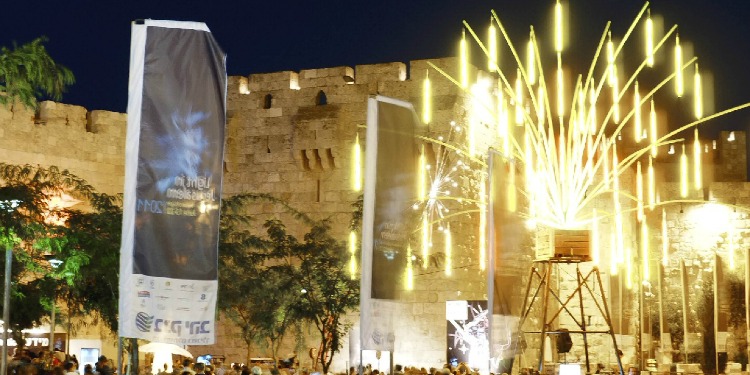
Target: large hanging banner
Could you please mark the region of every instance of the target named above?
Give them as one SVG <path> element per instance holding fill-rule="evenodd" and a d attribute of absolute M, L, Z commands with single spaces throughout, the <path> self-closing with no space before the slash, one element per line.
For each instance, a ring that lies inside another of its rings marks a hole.
<path fill-rule="evenodd" d="M 121 249 L 119 314 L 119 336 L 183 345 L 212 345 L 215 340 L 215 312 L 217 289 L 218 237 L 222 180 L 227 81 L 224 54 L 204 23 L 146 20 L 132 25 L 125 175 L 123 227 Z"/>
<path fill-rule="evenodd" d="M 491 344 L 489 356 L 490 363 L 489 371 L 495 373 L 511 373 L 515 357 L 523 351 L 523 344 L 519 325 L 525 289 L 517 286 L 528 282 L 528 273 L 532 264 L 522 247 L 527 232 L 521 219 L 517 213 L 518 195 L 516 191 L 517 169 L 515 161 L 509 159 L 494 149 L 490 149 L 488 155 L 489 198 L 488 215 L 489 265 L 487 274 L 489 319 Z"/>
<path fill-rule="evenodd" d="M 395 337 L 393 317 L 398 311 L 397 301 L 404 284 L 404 279 L 407 269 L 407 255 L 410 236 L 414 229 L 414 211 L 412 207 L 417 197 L 418 148 L 415 136 L 415 129 L 419 121 L 411 103 L 376 95 L 368 100 L 363 217 L 361 297 L 360 316 L 362 350 L 393 351 Z"/>

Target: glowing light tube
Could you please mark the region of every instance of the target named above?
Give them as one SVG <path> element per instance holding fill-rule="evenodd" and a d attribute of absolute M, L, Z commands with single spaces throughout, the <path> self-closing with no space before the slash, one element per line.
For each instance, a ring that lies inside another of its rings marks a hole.
<path fill-rule="evenodd" d="M 536 84 L 536 63 L 534 43 L 533 32 L 531 32 L 529 41 L 527 45 L 527 73 L 528 83 L 532 85 Z"/>
<path fill-rule="evenodd" d="M 662 264 L 665 268 L 668 264 L 668 259 L 669 243 L 667 225 L 666 214 L 664 209 L 662 209 Z"/>
<path fill-rule="evenodd" d="M 682 97 L 684 93 L 684 82 L 682 66 L 683 64 L 683 56 L 682 49 L 680 44 L 679 33 L 675 39 L 674 59 L 675 65 L 675 90 L 677 97 Z"/>
<path fill-rule="evenodd" d="M 555 50 L 558 54 L 562 51 L 563 47 L 563 27 L 562 6 L 558 0 L 557 0 L 555 6 L 554 12 L 555 16 Z"/>
<path fill-rule="evenodd" d="M 489 72 L 494 72 L 497 70 L 498 60 L 498 51 L 497 32 L 495 27 L 491 19 L 490 24 L 488 30 L 488 55 L 489 53 L 488 68 Z"/>
<path fill-rule="evenodd" d="M 655 174 L 653 164 L 653 158 L 650 157 L 647 172 L 648 196 L 648 204 L 649 210 L 653 210 L 656 202 Z"/>
<path fill-rule="evenodd" d="M 651 142 L 651 148 L 650 152 L 652 157 L 656 157 L 658 152 L 657 141 L 658 143 L 657 128 L 657 120 L 655 111 L 655 107 L 653 98 L 650 103 L 649 123 L 650 127 L 649 134 Z"/>
<path fill-rule="evenodd" d="M 355 231 L 350 231 L 348 244 L 350 256 L 349 267 L 350 276 L 351 280 L 356 279 L 357 273 L 357 263 L 356 259 L 357 239 Z"/>
<path fill-rule="evenodd" d="M 598 266 L 600 261 L 599 236 L 598 223 L 597 210 L 593 208 L 593 213 L 591 231 L 591 238 L 590 249 L 592 256 L 593 265 Z"/>
<path fill-rule="evenodd" d="M 694 131 L 694 187 L 696 191 L 702 189 L 702 173 L 701 158 L 702 158 L 700 141 L 699 140 L 698 130 L 697 127 Z"/>
<path fill-rule="evenodd" d="M 465 31 L 464 29 L 459 45 L 460 67 L 460 84 L 463 89 L 467 89 L 469 85 L 468 70 L 468 47 L 467 42 L 465 36 Z"/>
<path fill-rule="evenodd" d="M 406 290 L 413 290 L 414 286 L 413 260 L 413 256 L 412 251 L 410 243 L 407 247 L 407 257 L 406 274 L 404 279 L 405 285 L 404 285 Z"/>
<path fill-rule="evenodd" d="M 431 83 L 429 77 L 429 71 L 426 71 L 425 78 L 423 82 L 423 106 L 422 111 L 423 122 L 426 126 L 431 122 L 432 102 Z"/>
<path fill-rule="evenodd" d="M 445 261 L 445 265 L 444 272 L 446 276 L 451 276 L 452 272 L 452 240 L 451 236 L 450 225 L 448 224 L 444 230 L 444 241 Z"/>
<path fill-rule="evenodd" d="M 680 196 L 685 199 L 688 195 L 688 162 L 684 142 L 682 148 L 682 153 L 680 157 Z"/>
<path fill-rule="evenodd" d="M 429 249 L 430 243 L 429 234 L 428 217 L 426 211 L 422 216 L 422 233 L 421 239 L 423 268 L 427 268 L 428 264 Z"/>
<path fill-rule="evenodd" d="M 640 142 L 642 135 L 641 110 L 641 106 L 640 103 L 641 99 L 639 91 L 639 86 L 637 81 L 635 82 L 634 95 L 634 138 L 636 143 Z"/>
<path fill-rule="evenodd" d="M 520 69 L 518 69 L 516 78 L 515 83 L 515 92 L 514 96 L 515 108 L 515 121 L 516 125 L 521 125 L 524 121 L 523 93 L 522 86 L 522 77 Z"/>
<path fill-rule="evenodd" d="M 486 199 L 486 189 L 485 185 L 486 181 L 483 175 L 480 182 L 480 188 L 479 207 L 480 209 L 478 241 L 479 256 L 480 270 L 484 271 L 486 268 Z"/>
<path fill-rule="evenodd" d="M 643 281 L 646 281 L 650 279 L 649 254 L 649 231 L 647 222 L 645 220 L 641 222 L 641 235 L 642 253 L 643 275 Z"/>
<path fill-rule="evenodd" d="M 654 51 L 653 30 L 653 22 L 650 15 L 650 10 L 645 24 L 646 30 L 646 39 L 645 43 L 646 55 L 647 66 L 653 67 L 654 63 L 654 54 L 653 56 Z"/>
<path fill-rule="evenodd" d="M 352 148 L 352 187 L 355 192 L 358 192 L 362 190 L 362 153 L 358 133 L 355 138 L 355 143 Z"/>
<path fill-rule="evenodd" d="M 702 82 L 698 64 L 696 62 L 695 66 L 694 83 L 694 111 L 696 119 L 701 119 L 703 116 L 702 90 Z"/>
<path fill-rule="evenodd" d="M 425 146 L 422 145 L 420 154 L 419 159 L 419 184 L 418 199 L 422 202 L 426 201 L 427 193 L 427 176 L 428 172 L 426 164 Z"/>
<path fill-rule="evenodd" d="M 614 69 L 614 45 L 611 38 L 611 30 L 608 34 L 608 40 L 606 46 L 607 55 L 608 71 L 608 84 L 611 88 L 614 83 L 615 72 Z"/>
<path fill-rule="evenodd" d="M 639 160 L 636 164 L 636 179 L 637 211 L 637 217 L 638 221 L 642 221 L 644 218 L 643 199 L 644 201 L 643 190 L 643 180 L 641 164 Z"/>

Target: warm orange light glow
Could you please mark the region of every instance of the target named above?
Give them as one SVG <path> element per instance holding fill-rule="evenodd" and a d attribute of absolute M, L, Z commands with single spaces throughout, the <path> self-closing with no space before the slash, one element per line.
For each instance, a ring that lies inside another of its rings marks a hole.
<path fill-rule="evenodd" d="M 642 221 L 644 219 L 643 198 L 643 181 L 642 170 L 640 160 L 636 164 L 636 189 L 637 203 L 636 201 L 637 207 L 637 217 L 638 221 Z"/>

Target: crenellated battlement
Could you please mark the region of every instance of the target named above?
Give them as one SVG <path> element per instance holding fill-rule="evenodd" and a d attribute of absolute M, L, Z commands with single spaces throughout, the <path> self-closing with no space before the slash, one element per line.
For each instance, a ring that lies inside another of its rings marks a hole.
<path fill-rule="evenodd" d="M 54 165 L 62 169 L 67 169 L 85 179 L 100 191 L 113 194 L 122 192 L 124 171 L 124 152 L 126 125 L 126 114 L 99 110 L 87 111 L 84 107 L 43 100 L 36 111 L 17 105 L 6 107 L 0 106 L 0 160 L 8 163 L 50 166 Z"/>

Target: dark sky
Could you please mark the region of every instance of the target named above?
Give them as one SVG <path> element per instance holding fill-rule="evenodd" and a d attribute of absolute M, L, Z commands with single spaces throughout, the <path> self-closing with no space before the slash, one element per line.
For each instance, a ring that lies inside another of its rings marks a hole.
<path fill-rule="evenodd" d="M 201 21 L 207 24 L 227 54 L 228 74 L 232 75 L 397 61 L 455 55 L 457 39 L 461 30 L 461 22 L 464 18 L 484 36 L 491 9 L 495 9 L 516 43 L 523 46 L 528 37 L 529 25 L 534 25 L 539 39 L 551 40 L 549 23 L 554 0 L 465 0 L 287 1 L 222 0 L 200 1 L 129 0 L 125 1 L 44 0 L 40 1 L 8 1 L 3 4 L 3 20 L 0 24 L 0 45 L 10 46 L 13 41 L 23 43 L 41 35 L 49 37 L 48 48 L 55 59 L 73 70 L 78 81 L 64 97 L 63 102 L 96 109 L 124 112 L 127 101 L 127 81 L 131 20 L 144 18 Z M 682 42 L 692 42 L 703 71 L 713 71 L 716 90 L 716 107 L 720 109 L 750 101 L 750 72 L 748 68 L 750 43 L 750 0 L 654 0 L 651 13 L 663 17 L 666 28 L 678 23 Z M 644 3 L 632 0 L 571 0 L 570 19 L 573 26 L 571 44 L 562 59 L 571 65 L 580 60 L 580 66 L 573 66 L 577 72 L 585 72 L 606 21 L 611 20 L 615 36 L 621 36 Z M 744 129 L 750 118 L 750 110 L 742 114 L 728 117 L 711 127 Z M 630 42 L 631 56 L 641 51 L 639 33 Z M 664 58 L 659 69 L 665 74 L 671 65 L 671 58 Z"/>

